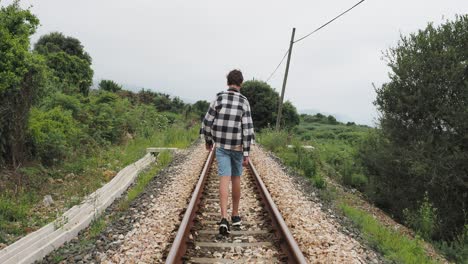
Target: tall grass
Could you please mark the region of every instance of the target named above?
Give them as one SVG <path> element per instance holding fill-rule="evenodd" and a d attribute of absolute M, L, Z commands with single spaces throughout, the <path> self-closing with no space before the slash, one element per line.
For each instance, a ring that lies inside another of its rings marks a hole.
<path fill-rule="evenodd" d="M 257 141 L 263 146 L 269 150 L 276 153 L 285 148 L 286 146 L 289 142 L 289 136 L 287 132 L 285 131 L 276 131 L 272 129 L 264 129 L 259 135 L 258 133 Z"/>
<path fill-rule="evenodd" d="M 406 263 L 410 264 L 417 263 L 438 263 L 427 256 L 422 244 L 418 239 L 411 239 L 402 234 L 383 225 L 366 212 L 344 204 L 340 206 L 345 215 L 354 222 L 354 223 L 361 231 L 369 242 L 383 253 L 384 257 L 397 263 Z"/>

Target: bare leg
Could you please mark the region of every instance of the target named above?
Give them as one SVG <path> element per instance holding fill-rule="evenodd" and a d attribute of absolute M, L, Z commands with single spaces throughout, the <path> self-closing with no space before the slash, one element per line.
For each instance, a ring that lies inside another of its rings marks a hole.
<path fill-rule="evenodd" d="M 232 195 L 233 207 L 232 216 L 239 216 L 239 206 L 241 194 L 241 177 L 239 176 L 233 176 L 231 177 L 232 185 Z"/>
<path fill-rule="evenodd" d="M 230 176 L 220 176 L 220 183 L 219 190 L 220 200 L 221 214 L 222 218 L 224 218 L 228 219 L 227 207 L 228 203 L 229 185 L 230 182 L 232 177 Z"/>

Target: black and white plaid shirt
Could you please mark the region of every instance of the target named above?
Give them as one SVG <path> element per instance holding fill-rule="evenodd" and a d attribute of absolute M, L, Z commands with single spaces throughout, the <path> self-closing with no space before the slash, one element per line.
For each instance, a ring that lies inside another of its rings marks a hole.
<path fill-rule="evenodd" d="M 201 132 L 204 136 L 207 144 L 215 143 L 217 147 L 232 150 L 242 150 L 244 156 L 248 156 L 249 154 L 251 144 L 254 140 L 254 130 L 250 107 L 249 103 L 246 97 L 233 88 L 231 88 L 226 91 L 218 93 L 216 100 L 212 102 L 209 109 L 204 118 L 202 125 Z"/>

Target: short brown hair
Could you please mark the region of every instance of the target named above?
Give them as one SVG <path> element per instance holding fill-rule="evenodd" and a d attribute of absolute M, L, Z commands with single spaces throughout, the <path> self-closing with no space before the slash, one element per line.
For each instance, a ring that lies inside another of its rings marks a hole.
<path fill-rule="evenodd" d="M 227 76 L 227 84 L 230 85 L 234 85 L 241 86 L 241 85 L 243 82 L 243 76 L 241 71 L 236 69 L 230 71 Z"/>

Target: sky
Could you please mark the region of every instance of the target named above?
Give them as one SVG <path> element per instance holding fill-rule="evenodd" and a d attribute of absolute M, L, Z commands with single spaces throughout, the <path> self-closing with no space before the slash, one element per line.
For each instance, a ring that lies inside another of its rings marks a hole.
<path fill-rule="evenodd" d="M 310 32 L 333 17 L 355 4 L 358 0 L 282 1 L 263 0 L 251 1 L 243 0 L 233 1 L 211 0 L 186 1 L 126 0 L 24 0 L 20 3 L 25 7 L 31 6 L 32 12 L 39 17 L 41 25 L 32 39 L 33 43 L 42 35 L 54 31 L 78 38 L 92 57 L 95 80 L 110 79 L 129 87 L 150 89 L 171 94 L 190 102 L 201 100 L 213 100 L 216 93 L 226 88 L 226 74 L 233 68 L 241 69 L 246 80 L 253 79 L 266 80 L 277 65 L 288 48 L 292 28 L 296 27 L 296 39 Z M 372 83 L 378 87 L 389 80 L 389 69 L 383 57 L 383 51 L 396 46 L 401 35 L 406 35 L 423 28 L 430 22 L 437 25 L 448 19 L 453 19 L 456 14 L 466 14 L 468 10 L 468 0 L 366 0 L 361 5 L 315 34 L 294 45 L 285 96 L 285 100 L 289 100 L 302 112 L 308 110 L 337 115 L 343 121 L 353 121 L 361 124 L 374 125 L 379 115 L 373 103 L 376 95 Z M 280 92 L 284 73 L 284 63 L 268 83 Z M 12 2 L 1 0 L 1 6 Z"/>

